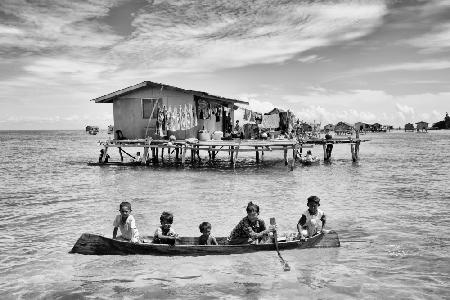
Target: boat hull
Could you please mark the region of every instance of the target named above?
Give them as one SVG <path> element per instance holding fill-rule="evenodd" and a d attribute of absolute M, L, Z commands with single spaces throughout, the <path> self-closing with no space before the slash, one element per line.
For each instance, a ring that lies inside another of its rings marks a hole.
<path fill-rule="evenodd" d="M 94 234 L 84 233 L 77 241 L 70 252 L 87 255 L 131 255 L 135 254 L 148 255 L 181 256 L 223 255 L 249 253 L 261 251 L 275 251 L 275 244 L 259 244 L 229 245 L 225 244 L 213 245 L 201 245 L 189 244 L 188 241 L 194 241 L 196 238 L 182 238 L 182 244 L 178 244 L 174 246 L 163 244 L 154 244 L 150 242 L 144 243 L 134 243 L 123 241 L 113 239 Z M 322 233 L 303 241 L 298 240 L 278 243 L 279 250 L 298 249 L 339 247 L 340 245 L 338 234 L 334 230 L 327 233 Z M 219 242 L 225 240 L 225 238 L 218 238 Z"/>

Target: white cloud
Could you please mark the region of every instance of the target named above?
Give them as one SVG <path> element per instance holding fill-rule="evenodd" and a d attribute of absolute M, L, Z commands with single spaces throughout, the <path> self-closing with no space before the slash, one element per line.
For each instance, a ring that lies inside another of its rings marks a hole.
<path fill-rule="evenodd" d="M 209 71 L 224 68 L 238 67 L 253 64 L 281 62 L 302 51 L 362 36 L 377 26 L 386 12 L 386 8 L 382 2 L 359 2 L 320 4 L 309 4 L 295 1 L 282 5 L 274 5 L 266 1 L 257 1 L 251 5 L 241 1 L 233 1 L 230 3 L 210 2 L 199 5 L 192 2 L 188 10 L 185 6 L 172 6 L 167 3 L 139 15 L 132 24 L 138 29 L 130 39 L 115 46 L 112 50 L 112 58 L 122 61 L 126 59 L 128 63 L 134 67 L 144 66 L 157 74 L 166 74 L 174 71 L 179 72 Z M 352 32 L 352 36 L 344 37 L 343 32 Z"/>
<path fill-rule="evenodd" d="M 430 53 L 442 51 L 448 51 L 450 48 L 450 24 L 442 24 L 437 27 L 430 33 L 425 34 L 421 36 L 405 41 L 406 43 L 415 47 L 420 48 L 426 53 Z"/>

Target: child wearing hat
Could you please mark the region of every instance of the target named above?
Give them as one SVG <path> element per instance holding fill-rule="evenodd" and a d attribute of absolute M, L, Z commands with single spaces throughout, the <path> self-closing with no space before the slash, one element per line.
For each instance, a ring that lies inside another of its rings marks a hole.
<path fill-rule="evenodd" d="M 307 204 L 308 208 L 302 215 L 298 222 L 297 227 L 299 233 L 299 237 L 302 241 L 306 237 L 310 237 L 322 231 L 325 225 L 326 221 L 326 217 L 323 211 L 318 208 L 320 205 L 320 198 L 316 196 L 310 196 L 307 200 Z"/>

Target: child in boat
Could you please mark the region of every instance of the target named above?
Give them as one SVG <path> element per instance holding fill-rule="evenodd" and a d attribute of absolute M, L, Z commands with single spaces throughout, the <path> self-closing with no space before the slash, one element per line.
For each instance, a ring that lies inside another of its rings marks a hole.
<path fill-rule="evenodd" d="M 305 160 L 310 162 L 312 161 L 314 157 L 313 158 L 311 150 L 308 150 L 306 156 L 305 155 Z"/>
<path fill-rule="evenodd" d="M 135 218 L 130 214 L 132 210 L 131 209 L 131 204 L 128 202 L 121 202 L 119 208 L 120 214 L 115 217 L 113 224 L 114 229 L 113 230 L 113 239 L 117 239 L 126 241 L 130 241 L 135 243 L 139 242 L 139 234 L 135 224 Z M 121 236 L 117 236 L 118 229 L 120 228 Z"/>
<path fill-rule="evenodd" d="M 323 211 L 317 208 L 320 206 L 320 198 L 316 196 L 310 196 L 307 200 L 307 204 L 308 208 L 302 215 L 298 222 L 297 227 L 299 235 L 299 239 L 303 240 L 306 237 L 310 237 L 322 231 L 325 225 L 326 221 L 326 217 Z"/>
<path fill-rule="evenodd" d="M 208 222 L 203 222 L 199 225 L 199 229 L 202 234 L 199 238 L 199 245 L 218 245 L 218 244 L 214 236 L 211 235 L 211 224 Z"/>
<path fill-rule="evenodd" d="M 135 162 L 141 163 L 142 162 L 142 158 L 139 151 L 138 153 L 137 151 L 135 158 L 132 160 Z"/>
<path fill-rule="evenodd" d="M 171 226 L 173 222 L 173 214 L 169 212 L 164 211 L 160 216 L 160 220 L 161 226 L 155 231 L 153 239 L 153 243 L 158 244 L 167 244 L 174 245 L 175 241 L 179 239 L 178 235 Z"/>
<path fill-rule="evenodd" d="M 104 153 L 104 149 L 100 149 L 99 160 L 98 158 L 100 164 L 101 162 L 102 164 L 102 161 Z M 109 154 L 106 154 L 105 158 L 103 162 L 106 163 L 108 162 L 110 157 Z"/>
<path fill-rule="evenodd" d="M 236 226 L 232 231 L 228 239 L 229 244 L 239 244 L 258 243 L 264 240 L 269 240 L 269 233 L 275 231 L 275 226 L 270 226 L 267 230 L 265 223 L 262 219 L 258 218 L 259 214 L 259 206 L 251 202 L 249 202 L 246 209 L 248 215 L 242 219 Z"/>

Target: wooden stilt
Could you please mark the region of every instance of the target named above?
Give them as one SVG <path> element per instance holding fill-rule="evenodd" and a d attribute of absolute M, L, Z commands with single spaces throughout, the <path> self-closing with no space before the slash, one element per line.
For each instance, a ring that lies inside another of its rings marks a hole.
<path fill-rule="evenodd" d="M 180 150 L 178 146 L 177 147 L 176 149 L 175 147 L 175 155 L 177 161 L 179 158 L 179 152 Z"/>
<path fill-rule="evenodd" d="M 158 159 L 159 155 L 159 149 L 157 146 L 155 149 L 155 162 L 158 163 L 159 157 Z"/>
<path fill-rule="evenodd" d="M 284 160 L 286 167 L 288 164 L 287 153 L 288 151 L 286 145 L 284 148 Z"/>
<path fill-rule="evenodd" d="M 230 153 L 231 153 L 230 157 L 230 161 L 233 165 L 234 163 L 234 153 L 233 149 L 234 151 L 234 146 L 230 146 Z"/>
<path fill-rule="evenodd" d="M 295 164 L 297 153 L 296 145 L 294 145 L 292 149 L 292 157 L 291 172 L 294 169 L 295 165 Z"/>
<path fill-rule="evenodd" d="M 237 160 L 238 155 L 240 146 L 240 141 L 239 144 L 236 148 L 235 153 L 235 158 L 233 162 L 233 168 L 235 168 L 235 164 Z"/>
<path fill-rule="evenodd" d="M 208 152 L 209 162 L 213 161 L 212 160 L 212 148 L 210 145 Z"/>
<path fill-rule="evenodd" d="M 183 167 L 185 163 L 186 146 L 187 147 L 185 144 L 184 146 L 180 146 L 182 147 L 180 148 L 182 156 L 181 160 Z"/>
<path fill-rule="evenodd" d="M 147 164 L 148 160 L 148 148 L 149 150 L 148 146 L 144 146 L 143 155 L 143 163 L 146 164 Z"/>
<path fill-rule="evenodd" d="M 161 149 L 161 160 L 163 163 L 164 151 L 164 145 Z"/>
<path fill-rule="evenodd" d="M 327 149 L 326 148 L 327 146 L 325 142 L 323 145 L 324 158 L 324 162 L 325 161 L 329 160 L 327 158 Z"/>
<path fill-rule="evenodd" d="M 259 147 L 255 146 L 256 154 L 256 161 L 258 164 L 260 160 L 260 156 L 259 153 L 258 148 Z"/>

